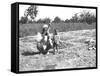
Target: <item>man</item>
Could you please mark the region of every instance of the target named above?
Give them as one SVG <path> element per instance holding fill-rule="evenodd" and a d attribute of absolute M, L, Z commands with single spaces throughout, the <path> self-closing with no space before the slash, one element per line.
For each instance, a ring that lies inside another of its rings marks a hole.
<path fill-rule="evenodd" d="M 45 24 L 44 23 L 43 28 L 41 33 L 38 32 L 37 37 L 37 41 L 40 42 L 44 40 L 44 38 L 46 42 L 47 39 L 43 37 L 48 36 L 48 31 L 47 33 L 48 27 L 49 26 Z"/>
<path fill-rule="evenodd" d="M 47 42 L 47 39 L 52 47 L 53 46 L 52 41 L 50 38 L 50 31 L 49 33 L 51 24 L 47 24 L 49 25 L 45 24 L 43 25 L 42 34 L 41 32 L 43 39 L 41 41 Z"/>

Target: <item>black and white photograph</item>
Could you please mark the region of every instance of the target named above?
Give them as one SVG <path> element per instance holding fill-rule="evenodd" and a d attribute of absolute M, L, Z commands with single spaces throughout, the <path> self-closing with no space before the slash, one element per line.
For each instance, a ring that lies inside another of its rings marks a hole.
<path fill-rule="evenodd" d="M 67 8 L 67 5 L 63 7 L 63 6 L 42 5 L 32 4 L 34 5 L 26 4 L 28 5 L 23 4 L 19 4 L 19 24 L 19 49 L 19 70 L 20 72 L 27 71 L 43 71 L 66 69 L 72 69 L 89 68 L 93 68 L 97 67 L 96 52 L 97 54 L 96 41 L 97 37 L 96 33 L 97 29 L 97 16 L 96 9 L 94 8 L 84 7 L 78 7 L 68 6 Z"/>

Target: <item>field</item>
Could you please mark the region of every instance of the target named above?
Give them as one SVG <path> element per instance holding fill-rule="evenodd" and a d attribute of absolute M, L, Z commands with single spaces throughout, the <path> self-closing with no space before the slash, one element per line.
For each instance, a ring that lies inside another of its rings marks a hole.
<path fill-rule="evenodd" d="M 19 47 L 19 70 L 22 71 L 26 71 L 43 70 L 60 69 L 78 68 L 92 67 L 96 67 L 96 49 L 94 49 L 88 50 L 89 46 L 84 42 L 87 40 L 94 39 L 96 42 L 96 33 L 95 24 L 91 25 L 88 25 L 85 27 L 84 28 L 85 24 L 82 24 L 79 28 L 79 24 L 74 24 L 72 29 L 69 26 L 65 26 L 67 28 L 66 29 L 63 27 L 61 30 L 61 25 L 55 24 L 59 26 L 53 26 L 54 28 L 58 28 L 59 30 L 60 39 L 63 41 L 59 49 L 59 52 L 54 55 L 52 53 L 52 49 L 48 51 L 51 52 L 46 55 L 38 54 L 38 51 L 36 47 L 36 37 L 35 35 L 38 30 L 39 32 L 40 27 L 39 26 L 41 25 L 34 25 L 35 28 L 31 28 L 33 27 L 32 23 L 30 26 L 26 25 L 22 25 L 20 26 L 20 30 Z M 27 32 L 27 34 L 26 35 L 25 28 Z M 77 26 L 77 28 L 74 27 Z M 35 29 L 36 27 L 38 29 Z M 68 25 L 70 24 L 65 24 Z M 71 23 L 70 25 L 72 25 Z M 35 33 L 34 31 L 35 30 Z"/>
<path fill-rule="evenodd" d="M 89 25 L 90 24 L 84 23 L 53 23 L 51 24 L 51 28 L 50 32 L 52 33 L 53 29 L 55 28 L 60 32 L 65 32 L 78 30 L 91 29 L 95 29 L 96 25 L 96 23 L 93 23 Z M 34 23 L 32 24 L 20 24 L 19 29 L 19 35 L 20 37 L 29 36 L 31 35 L 32 36 L 37 34 L 37 32 L 41 32 L 43 24 L 44 23 L 39 24 L 41 23 Z"/>

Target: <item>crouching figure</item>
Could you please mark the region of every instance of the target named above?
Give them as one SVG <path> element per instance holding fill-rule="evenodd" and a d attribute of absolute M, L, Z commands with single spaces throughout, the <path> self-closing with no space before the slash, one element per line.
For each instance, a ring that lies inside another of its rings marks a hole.
<path fill-rule="evenodd" d="M 50 34 L 49 36 L 50 32 L 49 34 L 50 25 L 45 24 L 43 27 L 42 32 L 40 33 L 38 33 L 37 42 L 37 49 L 38 49 L 40 53 L 45 54 L 43 55 L 47 54 L 49 49 L 53 47 L 53 44 L 50 38 Z"/>

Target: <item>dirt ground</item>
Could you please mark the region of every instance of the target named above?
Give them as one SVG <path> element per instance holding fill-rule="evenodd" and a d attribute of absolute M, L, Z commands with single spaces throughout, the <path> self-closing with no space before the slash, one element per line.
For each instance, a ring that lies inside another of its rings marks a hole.
<path fill-rule="evenodd" d="M 38 54 L 38 49 L 37 51 L 36 45 L 35 36 L 30 36 L 24 37 L 19 39 L 19 68 L 20 71 L 26 71 L 43 70 L 60 69 L 78 68 L 93 67 L 97 66 L 96 65 L 96 49 L 94 49 L 88 50 L 89 46 L 84 42 L 87 40 L 94 39 L 96 42 L 96 33 L 95 29 L 91 29 L 93 30 L 81 30 L 75 31 L 63 32 L 59 32 L 60 38 L 63 41 L 59 49 L 59 52 L 54 55 L 51 53 L 45 54 L 47 55 Z M 53 51 L 51 50 L 53 49 L 49 50 L 49 51 Z M 34 53 L 35 51 L 36 53 Z"/>

